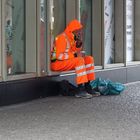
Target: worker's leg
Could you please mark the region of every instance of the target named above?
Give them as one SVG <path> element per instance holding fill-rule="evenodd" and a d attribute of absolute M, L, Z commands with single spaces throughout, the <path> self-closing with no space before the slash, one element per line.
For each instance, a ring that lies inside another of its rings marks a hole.
<path fill-rule="evenodd" d="M 89 56 L 86 56 L 84 57 L 86 70 L 88 81 L 96 80 L 95 79 L 94 66 L 94 61 L 93 57 Z"/>
<path fill-rule="evenodd" d="M 88 94 L 83 85 L 81 84 L 88 82 L 86 71 L 85 64 L 83 57 L 77 57 L 69 60 L 59 61 L 58 61 L 51 63 L 51 69 L 55 71 L 64 71 L 73 70 L 75 69 L 77 75 L 76 80 L 76 82 L 78 86 L 79 91 L 78 89 L 76 96 L 75 94 L 76 97 L 85 98 L 92 98 L 92 95 Z"/>
<path fill-rule="evenodd" d="M 86 71 L 84 58 L 82 57 L 77 57 L 67 60 L 62 61 L 58 61 L 51 63 L 51 69 L 55 71 L 64 71 L 73 70 L 75 69 L 77 77 L 76 78 L 76 82 L 78 85 L 84 83 L 88 82 Z"/>
<path fill-rule="evenodd" d="M 87 75 L 88 81 L 89 82 L 85 83 L 85 87 L 86 91 L 94 96 L 99 96 L 100 94 L 101 93 L 97 92 L 93 89 L 92 88 L 90 84 L 90 81 L 95 80 L 94 65 L 94 61 L 93 57 L 89 56 L 87 56 L 83 59 L 85 60 L 85 64 Z"/>

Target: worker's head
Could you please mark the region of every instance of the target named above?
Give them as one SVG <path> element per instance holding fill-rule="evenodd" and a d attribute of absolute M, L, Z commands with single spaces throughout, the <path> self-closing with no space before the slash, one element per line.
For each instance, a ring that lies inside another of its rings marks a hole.
<path fill-rule="evenodd" d="M 65 32 L 69 35 L 75 36 L 74 37 L 75 42 L 76 40 L 76 47 L 79 48 L 82 46 L 82 26 L 83 28 L 82 24 L 77 20 L 75 19 L 71 21 L 66 28 Z"/>
<path fill-rule="evenodd" d="M 82 34 L 82 29 L 77 29 L 79 30 L 76 30 L 72 32 L 74 36 L 75 42 L 77 40 L 81 40 Z"/>
<path fill-rule="evenodd" d="M 79 29 L 77 30 L 76 30 L 72 32 L 74 36 L 74 40 L 76 41 L 76 47 L 79 48 L 81 47 L 83 43 L 82 42 L 82 31 L 83 30 Z"/>
<path fill-rule="evenodd" d="M 77 30 L 82 29 L 83 26 L 82 25 L 78 20 L 75 19 L 73 20 L 67 25 L 66 30 L 66 31 L 71 33 Z"/>

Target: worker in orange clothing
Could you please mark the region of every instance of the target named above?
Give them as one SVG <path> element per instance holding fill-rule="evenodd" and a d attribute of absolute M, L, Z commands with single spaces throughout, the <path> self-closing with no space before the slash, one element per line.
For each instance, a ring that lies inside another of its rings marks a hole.
<path fill-rule="evenodd" d="M 90 81 L 95 80 L 94 65 L 94 61 L 93 57 L 89 56 L 84 56 L 79 55 L 81 50 L 82 50 L 82 41 L 81 37 L 82 31 L 82 25 L 78 20 L 74 19 L 69 23 L 64 32 L 59 35 L 55 38 L 53 49 L 51 55 L 51 69 L 54 71 L 62 71 L 75 70 L 77 76 L 76 77 L 76 82 L 78 86 L 79 90 L 77 91 L 79 91 L 76 95 L 76 97 L 89 98 L 90 98 L 94 95 L 95 96 L 99 96 L 95 94 L 90 85 Z"/>

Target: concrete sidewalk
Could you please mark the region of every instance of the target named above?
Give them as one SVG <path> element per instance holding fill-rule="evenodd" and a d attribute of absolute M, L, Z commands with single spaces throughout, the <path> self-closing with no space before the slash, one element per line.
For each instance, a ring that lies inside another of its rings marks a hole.
<path fill-rule="evenodd" d="M 27 103 L 16 105 L 9 106 L 0 108 L 0 140 L 140 140 L 140 81 L 135 83 L 127 84 L 126 89 L 121 95 L 115 96 L 102 96 L 90 99 L 79 99 L 72 97 L 50 97 L 42 99 L 32 101 Z"/>

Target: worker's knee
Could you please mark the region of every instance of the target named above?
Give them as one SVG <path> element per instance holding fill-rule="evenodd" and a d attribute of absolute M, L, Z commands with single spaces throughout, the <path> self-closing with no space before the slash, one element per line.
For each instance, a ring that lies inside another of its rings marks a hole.
<path fill-rule="evenodd" d="M 76 57 L 75 60 L 77 64 L 84 64 L 85 62 L 83 57 Z"/>
<path fill-rule="evenodd" d="M 95 63 L 94 62 L 94 58 L 91 56 L 85 56 L 84 60 L 85 58 L 85 62 Z"/>

